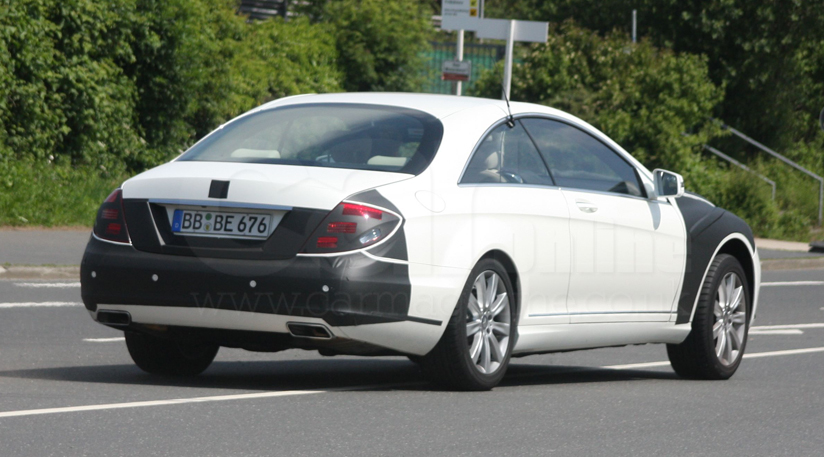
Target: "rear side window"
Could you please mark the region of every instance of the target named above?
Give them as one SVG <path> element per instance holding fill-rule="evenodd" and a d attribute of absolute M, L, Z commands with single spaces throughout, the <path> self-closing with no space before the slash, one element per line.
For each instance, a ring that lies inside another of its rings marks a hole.
<path fill-rule="evenodd" d="M 482 141 L 469 163 L 460 183 L 509 183 L 547 185 L 552 185 L 552 180 L 546 167 L 537 149 L 522 125 L 518 122 L 513 129 L 504 124 L 500 125 L 490 132 Z"/>
<path fill-rule="evenodd" d="M 435 117 L 419 111 L 385 106 L 346 104 L 307 104 L 262 111 L 242 117 L 215 131 L 180 157 L 179 161 L 237 162 L 342 168 L 418 174 L 428 166 L 437 150 L 443 134 L 443 126 Z"/>
<path fill-rule="evenodd" d="M 524 125 L 533 138 L 547 163 L 558 186 L 564 187 L 624 194 L 642 197 L 644 194 L 634 167 L 622 158 L 614 151 L 584 131 L 561 122 L 536 118 L 522 119 Z"/>

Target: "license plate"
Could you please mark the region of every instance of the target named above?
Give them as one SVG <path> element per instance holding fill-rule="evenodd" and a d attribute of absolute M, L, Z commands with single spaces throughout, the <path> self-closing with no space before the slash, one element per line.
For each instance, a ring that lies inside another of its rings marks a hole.
<path fill-rule="evenodd" d="M 175 209 L 173 214 L 172 227 L 172 232 L 178 234 L 192 234 L 252 238 L 267 238 L 272 229 L 272 218 L 271 214 L 193 210 Z"/>

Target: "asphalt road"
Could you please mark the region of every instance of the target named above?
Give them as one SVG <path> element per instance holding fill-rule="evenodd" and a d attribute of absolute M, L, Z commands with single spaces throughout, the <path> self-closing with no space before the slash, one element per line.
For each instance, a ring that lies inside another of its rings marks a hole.
<path fill-rule="evenodd" d="M 80 265 L 81 259 L 92 230 L 24 230 L 2 229 L 0 233 L 0 265 L 8 264 L 15 265 Z"/>
<path fill-rule="evenodd" d="M 321 357 L 314 353 L 296 350 L 268 355 L 222 348 L 216 361 L 202 376 L 188 380 L 155 378 L 133 366 L 119 332 L 93 323 L 81 305 L 77 283 L 0 280 L 0 456 L 106 456 L 129 455 L 228 456 L 313 455 L 665 455 L 820 456 L 824 445 L 824 326 L 805 325 L 824 323 L 824 270 L 767 272 L 756 327 L 748 340 L 748 357 L 732 380 L 716 382 L 681 380 L 666 364 L 665 348 L 658 344 L 529 357 L 514 360 L 502 385 L 489 393 L 440 392 L 423 381 L 415 365 L 403 358 Z M 65 408 L 39 415 L 32 409 Z"/>

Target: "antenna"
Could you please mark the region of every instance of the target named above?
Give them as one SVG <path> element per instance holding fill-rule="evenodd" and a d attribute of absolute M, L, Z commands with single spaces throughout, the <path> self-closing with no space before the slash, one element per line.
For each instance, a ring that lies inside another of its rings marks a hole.
<path fill-rule="evenodd" d="M 507 93 L 506 89 L 503 83 L 502 82 L 503 96 L 507 106 L 507 110 L 509 117 L 506 123 L 509 128 L 514 128 L 515 126 L 514 118 L 511 112 L 510 104 L 509 101 L 509 97 Z"/>

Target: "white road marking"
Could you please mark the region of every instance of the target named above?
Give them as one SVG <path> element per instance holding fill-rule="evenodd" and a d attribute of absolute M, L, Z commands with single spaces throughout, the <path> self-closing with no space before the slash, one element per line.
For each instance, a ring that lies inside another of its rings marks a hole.
<path fill-rule="evenodd" d="M 293 391 L 285 391 L 230 395 L 176 399 L 152 401 L 148 401 L 92 405 L 72 407 L 53 408 L 17 411 L 0 412 L 0 418 L 50 414 L 89 411 L 133 408 L 194 403 L 216 402 L 224 401 L 279 397 L 314 394 L 329 392 L 324 390 L 295 390 Z"/>
<path fill-rule="evenodd" d="M 83 306 L 83 304 L 78 302 L 22 302 L 20 303 L 0 303 L 0 309 L 13 308 L 26 308 L 49 307 L 60 307 L 79 306 Z"/>
<path fill-rule="evenodd" d="M 112 342 L 116 342 L 125 341 L 125 337 L 113 337 L 109 338 L 84 338 L 83 341 L 86 342 L 94 342 L 99 343 Z"/>
<path fill-rule="evenodd" d="M 815 347 L 813 348 L 809 348 L 789 350 L 775 351 L 756 353 L 745 353 L 743 358 L 758 358 L 812 353 L 824 352 L 824 347 Z M 621 365 L 605 366 L 599 368 L 620 370 L 642 368 L 647 368 L 665 366 L 670 366 L 670 361 L 662 361 L 660 362 L 652 362 Z"/>
<path fill-rule="evenodd" d="M 824 347 L 817 347 L 813 348 L 808 348 L 789 350 L 776 351 L 757 353 L 746 354 L 742 357 L 746 359 L 751 358 L 758 358 L 779 356 L 788 355 L 806 354 L 811 353 L 824 352 Z"/>
<path fill-rule="evenodd" d="M 824 285 L 824 281 L 788 281 L 784 282 L 762 282 L 761 285 L 762 287 L 785 286 L 803 286 Z"/>
<path fill-rule="evenodd" d="M 664 362 L 654 362 L 640 363 L 620 365 L 604 366 L 599 368 L 608 369 L 622 370 L 626 369 L 647 368 L 663 366 L 670 366 L 669 360 Z"/>
<path fill-rule="evenodd" d="M 36 288 L 77 288 L 81 287 L 80 282 L 66 282 L 48 283 L 32 282 L 27 283 L 15 283 L 15 285 L 19 287 Z"/>
<path fill-rule="evenodd" d="M 749 334 L 752 335 L 799 335 L 804 333 L 801 329 L 774 329 L 776 330 L 768 329 L 757 329 L 753 328 L 755 329 L 750 329 Z"/>
<path fill-rule="evenodd" d="M 768 326 L 754 326 L 749 330 L 777 330 L 800 329 L 805 329 L 824 328 L 824 323 L 809 323 L 805 324 L 778 325 Z"/>

